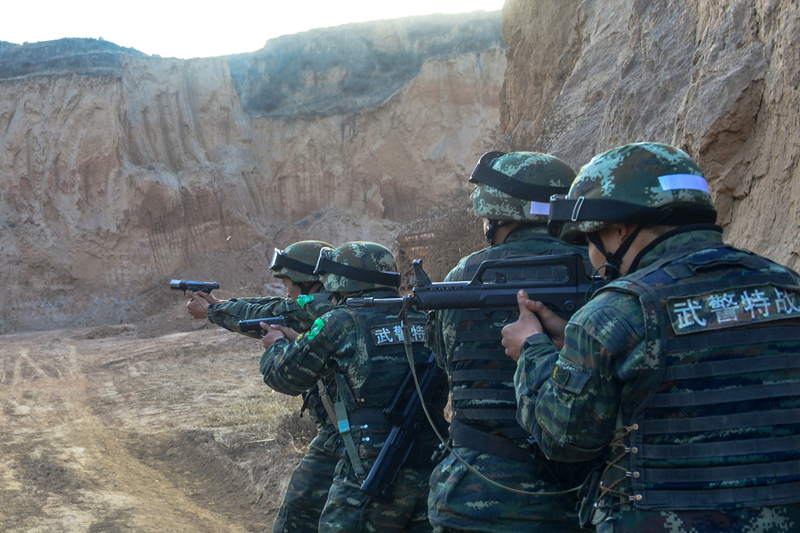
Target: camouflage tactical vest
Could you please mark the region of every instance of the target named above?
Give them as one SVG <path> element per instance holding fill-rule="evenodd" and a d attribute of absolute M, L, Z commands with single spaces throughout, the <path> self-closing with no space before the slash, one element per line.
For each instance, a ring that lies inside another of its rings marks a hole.
<path fill-rule="evenodd" d="M 613 473 L 604 480 L 607 487 L 626 474 L 631 502 L 640 509 L 694 510 L 770 506 L 800 502 L 800 276 L 760 256 L 716 242 L 690 244 L 650 266 L 602 289 L 626 292 L 639 297 L 646 317 L 646 358 L 652 361 L 636 381 L 632 397 L 623 399 L 622 412 L 626 445 L 615 449 L 627 474 Z"/>
<path fill-rule="evenodd" d="M 336 374 L 337 393 L 347 409 L 348 418 L 358 444 L 371 456 L 379 449 L 392 426 L 382 411 L 392 400 L 409 369 L 409 365 L 405 350 L 403 331 L 395 308 L 394 313 L 380 312 L 367 308 L 351 309 L 342 307 L 352 315 L 357 325 L 364 334 L 367 352 L 357 355 L 346 369 L 340 369 Z M 416 312 L 410 312 L 407 322 L 410 328 L 412 347 L 415 363 L 426 363 L 431 353 L 424 345 L 424 332 L 425 316 Z"/>
<path fill-rule="evenodd" d="M 514 375 L 517 365 L 504 351 L 501 329 L 519 316 L 513 310 L 489 314 L 480 309 L 447 312 L 445 319 L 453 319 L 457 327 L 455 345 L 447 360 L 447 368 L 452 392 L 453 418 L 451 422 L 451 435 L 458 444 L 515 460 L 524 458 L 513 453 L 514 445 L 527 449 L 530 434 L 515 421 L 517 408 L 514 384 Z M 461 280 L 471 280 L 481 263 L 485 260 L 514 258 L 579 252 L 586 255 L 585 249 L 569 245 L 529 228 L 522 228 L 504 243 L 476 253 L 468 258 Z M 537 278 L 548 279 L 548 272 L 538 268 L 537 271 L 523 273 L 526 279 Z M 502 441 L 489 437 L 488 441 L 476 431 L 507 439 L 505 447 Z M 510 455 L 501 453 L 504 448 L 510 451 Z M 486 447 L 480 442 L 490 442 Z"/>

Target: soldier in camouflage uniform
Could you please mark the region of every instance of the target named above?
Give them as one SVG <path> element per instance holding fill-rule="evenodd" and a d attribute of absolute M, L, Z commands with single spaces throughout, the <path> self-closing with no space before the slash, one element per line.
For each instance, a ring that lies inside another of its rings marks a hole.
<path fill-rule="evenodd" d="M 405 464 L 398 474 L 393 487 L 393 500 L 390 505 L 373 501 L 359 490 L 392 428 L 382 410 L 391 400 L 409 368 L 397 308 L 348 308 L 345 303 L 350 297 L 397 298 L 400 280 L 394 256 L 388 249 L 375 243 L 351 242 L 332 250 L 322 250 L 317 267 L 326 288 L 334 294 L 338 303 L 334 309 L 315 321 L 311 330 L 292 341 L 278 337 L 270 349 L 274 355 L 269 366 L 264 369 L 265 380 L 277 391 L 288 394 L 299 394 L 323 376 L 335 381 L 336 395 L 335 413 L 342 440 L 342 458 L 336 468 L 336 475 L 320 520 L 321 533 L 376 531 L 385 532 L 400 531 L 417 532 L 430 531 L 426 504 L 428 481 L 433 464 L 430 458 L 437 444 L 434 433 L 427 426 L 421 430 Z M 431 356 L 424 346 L 424 316 L 412 311 L 407 318 L 414 361 L 423 363 Z"/>
<path fill-rule="evenodd" d="M 488 478 L 513 488 L 533 492 L 561 492 L 570 487 L 555 476 L 557 466 L 532 456 L 528 439 L 531 435 L 517 423 L 513 378 L 516 365 L 505 353 L 501 344 L 501 329 L 507 323 L 508 315 L 487 317 L 482 310 L 436 310 L 428 324 L 428 338 L 440 364 L 446 369 L 450 381 L 453 411 L 450 430 L 455 452 Z M 469 281 L 484 260 L 570 253 L 585 255 L 585 248 L 568 245 L 546 233 L 549 196 L 566 192 L 575 175 L 574 170 L 560 159 L 544 154 L 528 152 L 507 153 L 489 152 L 481 158 L 469 180 L 477 185 L 472 197 L 475 213 L 484 218 L 484 228 L 490 247 L 463 258 L 447 276 L 446 281 Z M 574 500 L 562 494 L 546 496 L 515 493 L 492 485 L 465 467 L 453 454 L 449 454 L 434 470 L 428 504 L 431 522 L 437 531 L 481 531 L 502 533 L 529 530 L 546 532 L 578 529 Z M 537 270 L 528 274 L 545 279 L 554 272 Z"/>
<path fill-rule="evenodd" d="M 800 528 L 800 276 L 761 256 L 724 244 L 707 184 L 699 167 L 683 151 L 658 143 L 625 145 L 596 156 L 581 171 L 566 198 L 553 199 L 550 228 L 570 243 L 589 239 L 592 262 L 617 280 L 605 287 L 566 324 L 521 295 L 521 318 L 503 334 L 510 355 L 523 348 L 515 378 L 521 422 L 532 431 L 547 456 L 568 461 L 601 456 L 607 461 L 597 473 L 602 483 L 591 484 L 582 515 L 602 533 L 700 533 L 789 532 Z"/>
<path fill-rule="evenodd" d="M 289 297 L 247 298 L 220 300 L 207 293 L 196 292 L 187 305 L 192 315 L 207 316 L 209 321 L 231 331 L 241 333 L 237 323 L 242 320 L 283 316 L 289 325 L 297 332 L 308 331 L 316 320 L 334 307 L 329 293 L 324 289 L 318 275 L 313 273 L 320 250 L 331 245 L 321 241 L 303 241 L 291 245 L 283 251 L 275 249 L 270 267 L 275 277 L 283 280 Z M 324 506 L 338 460 L 338 433 L 325 410 L 320 392 L 324 392 L 324 384 L 316 384 L 304 392 L 304 411 L 307 405 L 311 417 L 317 425 L 317 434 L 311 443 L 307 453 L 293 472 L 278 513 L 273 524 L 273 533 L 314 533 L 318 531 L 319 517 Z M 271 362 L 270 352 L 265 352 L 260 361 L 262 375 Z M 254 331 L 243 334 L 258 337 Z"/>

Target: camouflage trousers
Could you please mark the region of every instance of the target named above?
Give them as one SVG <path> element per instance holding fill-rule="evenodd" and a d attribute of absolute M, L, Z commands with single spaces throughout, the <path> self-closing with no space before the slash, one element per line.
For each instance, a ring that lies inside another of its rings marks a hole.
<path fill-rule="evenodd" d="M 792 505 L 719 511 L 649 511 L 634 509 L 625 509 L 599 524 L 596 529 L 597 533 L 717 533 L 786 533 L 800 531 L 800 503 Z"/>
<path fill-rule="evenodd" d="M 320 518 L 319 533 L 357 533 L 366 532 L 389 533 L 427 533 L 433 531 L 428 519 L 426 502 L 429 488 L 430 469 L 405 466 L 400 470 L 392 487 L 393 501 L 390 505 L 373 501 L 359 490 L 360 482 L 352 471 L 351 462 L 346 458 L 341 460 L 337 466 L 337 473 L 328 496 L 328 500 Z M 366 470 L 372 467 L 372 460 L 361 459 Z"/>
<path fill-rule="evenodd" d="M 453 454 L 449 454 L 434 470 L 430 480 L 431 489 L 428 500 L 430 522 L 437 533 L 448 531 L 507 533 L 526 531 L 534 531 L 538 533 L 581 531 L 578 523 L 574 500 L 567 495 L 555 495 L 551 496 L 519 494 L 491 485 L 466 468 Z M 494 481 L 510 487 L 531 492 L 559 492 L 564 490 L 549 474 L 533 463 L 523 463 L 487 454 L 466 447 L 456 447 L 454 451 L 481 473 Z"/>
<path fill-rule="evenodd" d="M 273 524 L 273 533 L 317 533 L 319 529 L 319 518 L 328 496 L 328 492 L 333 480 L 336 467 L 339 460 L 338 454 L 325 450 L 325 443 L 327 435 L 321 432 L 312 442 L 308 452 L 293 472 L 284 498 Z"/>

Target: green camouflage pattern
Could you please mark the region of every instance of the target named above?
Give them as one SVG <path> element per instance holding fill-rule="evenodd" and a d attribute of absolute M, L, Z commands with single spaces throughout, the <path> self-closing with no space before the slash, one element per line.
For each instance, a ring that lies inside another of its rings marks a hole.
<path fill-rule="evenodd" d="M 337 472 L 330 490 L 327 503 L 320 518 L 319 533 L 357 533 L 361 532 L 390 533 L 427 533 L 433 531 L 428 518 L 426 497 L 429 489 L 430 469 L 405 466 L 400 470 L 391 490 L 393 500 L 391 504 L 383 504 L 371 501 L 368 496 L 359 490 L 360 482 L 352 470 L 352 465 L 344 458 L 337 467 Z M 361 461 L 366 470 L 371 469 L 375 459 L 368 458 Z"/>
<path fill-rule="evenodd" d="M 672 146 L 656 143 L 636 143 L 618 147 L 595 156 L 589 163 L 582 167 L 570 189 L 567 198 L 573 200 L 583 197 L 587 199 L 611 199 L 649 207 L 688 207 L 704 210 L 716 211 L 710 193 L 693 189 L 663 190 L 659 177 L 681 174 L 688 174 L 704 177 L 702 170 L 686 153 Z M 580 233 L 591 233 L 609 226 L 611 222 L 598 221 L 565 222 L 560 236 L 567 242 L 575 242 L 581 239 Z"/>
<path fill-rule="evenodd" d="M 605 454 L 617 428 L 628 422 L 650 392 L 653 382 L 650 378 L 660 366 L 660 353 L 646 338 L 658 339 L 660 333 L 654 319 L 646 312 L 635 294 L 606 289 L 576 313 L 566 327 L 564 348 L 559 352 L 545 335 L 534 336 L 519 361 L 515 378 L 519 422 L 533 433 L 545 455 L 552 459 L 567 461 L 585 460 Z M 712 511 L 666 511 L 637 509 L 628 503 L 616 502 L 613 507 L 602 506 L 596 522 L 598 532 L 665 532 L 708 533 L 722 531 L 733 533 L 795 531 L 800 524 L 800 504 Z M 722 243 L 721 233 L 710 230 L 680 232 L 660 242 L 641 259 L 639 268 L 644 268 L 660 259 L 700 242 Z M 616 490 L 632 494 L 631 478 L 613 467 L 604 478 L 605 487 L 617 480 L 623 480 Z M 627 282 L 624 276 L 615 283 L 623 288 Z M 701 431 L 694 436 L 698 442 L 703 442 L 704 436 Z M 697 317 L 710 322 L 714 313 Z M 628 459 L 623 457 L 621 470 L 626 470 Z M 729 458 L 718 458 L 728 464 Z"/>
<path fill-rule="evenodd" d="M 364 331 L 354 313 L 342 305 L 323 315 L 309 332 L 300 336 L 293 342 L 280 338 L 271 346 L 275 353 L 267 367 L 263 369 L 265 382 L 278 392 L 297 396 L 313 385 L 320 377 L 328 374 L 332 368 L 338 368 L 343 374 L 350 389 L 357 393 L 370 375 L 373 362 L 367 351 L 369 331 Z M 351 464 L 344 451 L 343 445 L 339 440 L 339 463 L 326 506 L 320 518 L 320 531 L 430 531 L 426 510 L 426 500 L 430 470 L 406 466 L 401 469 L 395 484 L 395 501 L 389 506 L 370 501 L 356 488 L 360 486 L 351 470 Z M 354 424 L 351 428 L 353 438 L 358 447 L 363 466 L 368 470 L 386 438 L 386 433 Z M 375 289 L 353 293 L 352 297 L 399 297 L 396 290 Z M 359 312 L 379 314 L 379 310 L 364 309 Z M 421 314 L 411 313 L 412 317 L 423 318 Z M 365 405 L 371 405 L 371 400 L 365 397 Z"/>
<path fill-rule="evenodd" d="M 356 241 L 343 244 L 332 252 L 332 261 L 349 266 L 379 272 L 397 272 L 397 263 L 393 253 L 388 248 L 376 243 L 364 241 Z M 327 273 L 321 276 L 325 289 L 331 292 L 353 292 L 379 288 L 387 286 L 350 279 L 340 275 Z M 387 287 L 391 289 L 396 289 L 396 287 Z"/>
<path fill-rule="evenodd" d="M 308 452 L 294 470 L 290 479 L 285 496 L 273 524 L 273 533 L 317 533 L 319 529 L 319 518 L 327 500 L 330 487 L 333 481 L 336 467 L 339 460 L 338 454 L 323 450 L 325 443 L 319 441 L 323 438 L 322 431 L 312 442 Z M 336 430 L 332 431 L 331 439 L 336 437 Z M 333 426 L 328 425 L 332 430 Z"/>
<path fill-rule="evenodd" d="M 787 533 L 796 532 L 800 526 L 800 506 L 777 506 L 776 507 L 730 510 L 723 513 L 718 511 L 646 512 L 634 509 L 621 515 L 617 520 L 600 522 L 596 529 L 597 533 L 719 533 L 723 532 L 748 533 Z"/>
<path fill-rule="evenodd" d="M 574 512 L 574 503 L 566 497 L 540 497 L 515 494 L 491 485 L 463 467 L 451 454 L 434 469 L 429 500 L 431 522 L 437 529 L 446 528 L 457 530 L 509 533 L 535 527 L 547 531 L 560 531 L 578 527 Z M 465 281 L 472 278 L 470 265 L 476 265 L 485 260 L 565 253 L 582 253 L 588 264 L 585 248 L 568 245 L 549 237 L 545 228 L 528 226 L 519 228 L 509 234 L 504 243 L 487 248 L 463 258 L 447 276 L 445 281 Z M 437 355 L 437 362 L 452 376 L 455 371 L 485 371 L 492 372 L 507 368 L 497 361 L 453 361 L 462 310 L 443 310 L 430 313 L 426 329 L 428 343 Z M 462 448 L 462 452 L 481 471 L 488 474 L 490 478 L 516 488 L 549 492 L 561 490 L 556 483 L 545 481 L 538 476 L 534 465 L 512 461 Z M 453 411 L 486 407 L 516 410 L 516 405 L 498 400 L 478 399 L 453 400 Z M 512 420 L 464 420 L 468 425 L 478 425 L 481 430 L 496 433 L 517 423 Z M 484 380 L 473 384 L 478 387 L 492 389 L 512 388 L 513 360 L 508 358 L 508 383 Z M 473 326 L 473 330 L 500 329 L 503 325 L 486 320 Z M 496 347 L 497 343 L 471 342 L 462 344 L 466 349 L 482 349 Z"/>
<path fill-rule="evenodd" d="M 289 246 L 282 252 L 288 257 L 295 260 L 309 265 L 313 268 L 316 265 L 320 250 L 325 247 L 330 248 L 334 248 L 331 244 L 321 241 L 308 240 L 310 241 L 300 241 Z M 295 282 L 306 282 L 319 281 L 319 276 L 314 274 L 305 274 L 283 266 L 273 269 L 273 276 L 277 278 L 288 278 Z"/>
<path fill-rule="evenodd" d="M 551 187 L 569 187 L 576 175 L 575 171 L 565 161 L 550 155 L 533 152 L 512 152 L 499 157 L 491 162 L 491 168 L 527 184 Z M 478 183 L 471 196 L 474 212 L 480 217 L 496 220 L 543 223 L 547 223 L 549 217 L 545 214 L 532 214 L 531 201 L 513 197 L 488 185 Z"/>
<path fill-rule="evenodd" d="M 547 493 L 561 492 L 569 488 L 558 482 L 551 472 L 542 470 L 540 465 L 518 462 L 459 446 L 453 450 L 473 467 L 493 481 L 520 490 L 543 493 L 539 495 L 518 494 L 491 485 L 467 469 L 454 455 L 450 454 L 435 468 L 430 479 L 430 493 L 428 497 L 429 518 L 437 533 L 444 530 L 509 533 L 523 531 L 532 531 L 545 533 L 580 532 L 574 500 L 567 495 L 543 495 Z"/>

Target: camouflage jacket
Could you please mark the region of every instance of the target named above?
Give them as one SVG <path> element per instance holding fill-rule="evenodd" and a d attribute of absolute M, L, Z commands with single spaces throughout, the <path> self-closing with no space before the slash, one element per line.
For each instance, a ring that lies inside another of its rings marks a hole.
<path fill-rule="evenodd" d="M 656 407 L 647 403 L 653 393 L 668 395 L 668 382 L 656 390 L 664 359 L 657 356 L 660 344 L 653 344 L 664 336 L 644 311 L 640 300 L 633 291 L 605 290 L 578 312 L 566 326 L 564 347 L 559 353 L 545 335 L 531 336 L 519 361 L 515 379 L 518 403 L 518 421 L 534 435 L 547 456 L 556 460 L 577 461 L 603 455 L 620 467 L 609 466 L 602 477 L 609 497 L 601 502 L 595 522 L 598 532 L 663 531 L 681 523 L 675 531 L 693 531 L 699 533 L 714 531 L 761 531 L 768 514 L 777 531 L 790 531 L 789 524 L 800 518 L 800 504 L 793 504 L 733 509 L 717 502 L 687 508 L 667 505 L 666 510 L 633 507 L 633 498 L 611 499 L 612 494 L 641 496 L 631 487 L 649 487 L 656 490 L 667 489 L 668 484 L 654 485 L 653 470 L 642 471 L 642 482 L 639 478 L 641 467 L 631 468 L 631 461 L 641 462 L 642 450 L 627 441 L 633 438 L 641 439 L 640 433 L 648 431 L 647 420 L 644 429 L 630 420 L 642 416 L 640 406 L 645 405 L 649 416 L 658 416 Z M 680 257 L 684 250 L 704 249 L 705 243 L 721 247 L 722 239 L 718 231 L 699 229 L 679 231 L 667 236 L 642 256 L 637 272 L 646 270 L 664 257 Z M 703 474 L 694 478 L 698 482 L 708 474 L 702 454 L 666 473 L 676 477 L 698 465 Z M 651 455 L 670 441 L 657 434 L 645 443 L 645 462 L 654 465 Z M 675 422 L 698 414 L 680 410 L 679 403 L 665 410 L 667 422 Z M 705 439 L 703 430 L 695 428 L 695 435 L 691 441 L 698 451 L 708 441 L 706 446 L 721 445 L 712 435 Z M 702 316 L 698 314 L 686 313 L 679 318 L 688 323 L 689 317 L 701 324 L 711 323 L 714 311 Z M 730 457 L 711 457 L 709 465 L 736 464 Z M 715 353 L 711 345 L 701 344 L 693 348 L 698 355 Z M 707 283 L 724 291 L 725 284 L 713 275 Z M 614 284 L 622 288 L 634 275 L 630 274 Z M 700 359 L 697 366 L 706 368 L 713 359 Z M 695 385 L 705 389 L 711 385 L 706 378 Z M 747 255 L 735 250 L 728 255 L 731 259 Z M 670 304 L 677 308 L 684 302 L 673 297 Z M 723 358 L 730 349 L 715 349 Z M 641 503 L 653 502 L 646 495 Z M 710 417 L 703 427 L 711 426 Z M 682 490 L 694 488 L 686 484 Z"/>
<path fill-rule="evenodd" d="M 315 320 L 334 307 L 329 297 L 329 292 L 319 292 L 312 295 L 302 295 L 297 300 L 281 297 L 263 297 L 231 299 L 224 303 L 209 305 L 207 313 L 209 321 L 230 331 L 240 333 L 238 326 L 238 321 L 260 318 L 267 318 L 283 316 L 291 328 L 300 333 L 309 330 Z M 261 337 L 257 332 L 243 333 L 256 339 Z"/>
<path fill-rule="evenodd" d="M 340 393 L 349 413 L 355 407 L 376 407 L 376 398 L 363 396 L 367 383 L 371 384 L 367 390 L 375 390 L 374 382 L 384 383 L 380 396 L 391 399 L 395 388 L 399 386 L 408 369 L 404 354 L 390 375 L 377 375 L 373 370 L 386 367 L 385 357 L 372 358 L 368 350 L 369 343 L 366 336 L 371 333 L 364 330 L 360 321 L 367 315 L 388 315 L 377 310 L 358 309 L 359 320 L 355 318 L 355 312 L 342 305 L 336 307 L 315 321 L 311 329 L 292 342 L 284 338 L 278 339 L 268 350 L 269 357 L 263 357 L 261 369 L 265 381 L 272 389 L 285 394 L 298 395 L 322 378 L 334 388 L 340 377 L 345 379 L 347 390 Z M 350 297 L 396 298 L 400 295 L 394 290 L 374 289 L 350 294 Z M 380 430 L 380 435 L 375 435 L 375 427 L 370 423 L 372 433 L 369 448 L 379 448 L 390 427 L 389 423 Z M 411 312 L 408 317 L 419 321 L 418 332 L 414 333 L 418 347 L 414 351 L 421 349 L 424 336 L 423 315 Z M 353 434 L 357 442 L 362 436 L 356 424 L 352 424 Z M 382 409 L 386 402 L 378 399 L 378 409 Z M 340 376 L 335 379 L 331 378 L 334 372 Z M 339 394 L 331 392 L 332 399 Z M 396 316 L 396 311 L 387 314 Z"/>
<path fill-rule="evenodd" d="M 426 327 L 429 346 L 435 351 L 438 363 L 447 370 L 451 383 L 455 416 L 465 423 L 492 433 L 498 433 L 517 441 L 520 446 L 526 447 L 528 434 L 520 429 L 514 418 L 516 408 L 513 389 L 511 385 L 515 367 L 513 360 L 504 355 L 504 350 L 500 344 L 501 330 L 505 323 L 489 320 L 480 312 L 465 310 L 443 310 L 430 313 Z M 545 227 L 536 226 L 521 226 L 510 233 L 503 243 L 481 250 L 461 259 L 446 277 L 444 281 L 469 281 L 480 263 L 486 260 L 572 253 L 581 253 L 588 264 L 585 248 L 569 245 L 549 236 Z M 468 358 L 463 360 L 454 356 L 458 350 L 477 350 L 483 351 L 496 350 L 494 356 L 487 355 L 482 359 Z M 493 375 L 495 379 L 464 380 L 457 377 L 477 372 L 481 375 Z M 477 331 L 486 331 L 486 338 L 479 341 L 459 341 L 459 335 L 475 337 Z M 475 391 L 487 391 L 485 396 L 476 395 Z M 460 328 L 470 329 L 468 333 L 459 333 Z M 508 393 L 508 398 L 500 397 L 503 393 Z M 501 320 L 509 318 L 504 315 Z"/>

